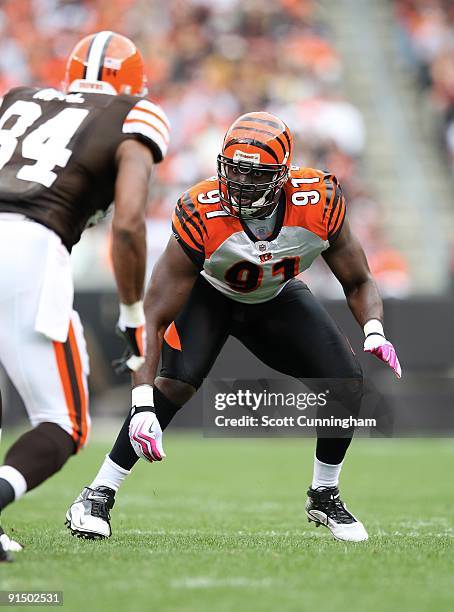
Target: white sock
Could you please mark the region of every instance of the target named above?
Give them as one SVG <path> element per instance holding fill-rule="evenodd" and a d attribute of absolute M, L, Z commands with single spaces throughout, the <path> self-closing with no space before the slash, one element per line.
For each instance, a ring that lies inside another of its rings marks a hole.
<path fill-rule="evenodd" d="M 107 455 L 98 473 L 89 488 L 95 488 L 101 486 L 109 487 L 116 492 L 125 479 L 131 472 L 121 467 L 111 460 L 109 456 Z"/>
<path fill-rule="evenodd" d="M 333 487 L 338 486 L 340 471 L 341 473 L 342 463 L 336 465 L 323 463 L 314 456 L 314 464 L 312 486 L 313 489 L 320 487 Z"/>
<path fill-rule="evenodd" d="M 14 491 L 16 500 L 23 496 L 27 489 L 27 485 L 24 477 L 16 468 L 6 465 L 0 466 L 0 478 L 5 480 L 10 484 Z"/>

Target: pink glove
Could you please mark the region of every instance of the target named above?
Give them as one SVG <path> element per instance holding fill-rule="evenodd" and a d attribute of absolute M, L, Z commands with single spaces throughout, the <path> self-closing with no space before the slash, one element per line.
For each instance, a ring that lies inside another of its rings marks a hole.
<path fill-rule="evenodd" d="M 162 430 L 156 415 L 153 411 L 154 406 L 153 389 L 151 385 L 147 384 L 142 384 L 133 388 L 131 392 L 131 401 L 133 410 L 140 408 L 144 411 L 134 413 L 130 421 L 129 430 L 130 442 L 137 456 L 151 463 L 155 461 L 160 461 L 166 457 L 163 447 L 162 440 Z"/>
<path fill-rule="evenodd" d="M 151 463 L 155 461 L 160 461 L 166 456 L 163 449 L 162 442 L 162 431 L 158 420 L 155 414 L 147 411 L 135 414 L 131 419 L 129 429 L 129 435 L 131 444 L 138 457 L 142 458 Z"/>
<path fill-rule="evenodd" d="M 389 365 L 394 372 L 397 378 L 400 379 L 402 374 L 401 367 L 394 346 L 390 342 L 386 340 L 381 323 L 377 320 L 370 321 L 363 327 L 366 334 L 364 345 L 364 351 L 373 354 L 385 363 Z M 378 326 L 381 327 L 380 332 Z M 373 331 L 369 331 L 372 327 Z"/>

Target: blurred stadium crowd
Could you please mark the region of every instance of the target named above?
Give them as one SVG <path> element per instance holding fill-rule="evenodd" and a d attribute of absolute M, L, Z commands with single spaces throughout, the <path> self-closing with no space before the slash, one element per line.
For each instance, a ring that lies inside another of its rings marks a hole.
<path fill-rule="evenodd" d="M 128 0 L 7 0 L 0 3 L 0 91 L 18 84 L 50 85 L 59 87 L 63 77 L 65 60 L 73 44 L 83 35 L 101 29 L 112 29 L 131 37 L 143 52 L 147 66 L 151 98 L 163 106 L 172 123 L 172 139 L 169 157 L 158 168 L 150 206 L 149 229 L 150 264 L 154 261 L 168 239 L 170 214 L 178 196 L 191 184 L 215 173 L 215 162 L 225 130 L 235 117 L 246 111 L 265 109 L 278 114 L 289 124 L 296 138 L 295 163 L 330 169 L 340 177 L 349 202 L 352 223 L 367 252 L 372 269 L 385 295 L 404 296 L 410 289 L 407 265 L 403 255 L 389 245 L 382 227 L 383 210 L 362 177 L 362 158 L 366 135 L 361 113 L 341 92 L 343 66 L 325 24 L 321 22 L 313 0 L 169 0 L 165 2 Z M 446 141 L 454 153 L 453 97 L 454 93 L 454 60 L 449 55 L 449 28 L 442 29 L 449 18 L 454 19 L 453 4 L 446 0 L 395 0 L 399 22 L 411 42 L 412 52 L 446 117 Z M 101 288 L 111 285 L 107 231 L 104 227 L 87 232 L 83 248 L 76 252 L 75 271 L 79 287 Z M 341 293 L 337 283 L 320 263 L 306 275 L 312 288 L 321 296 L 336 297 Z M 426 14 L 425 4 L 435 7 Z"/>
<path fill-rule="evenodd" d="M 405 58 L 417 71 L 418 79 L 421 89 L 426 92 L 429 100 L 435 111 L 439 114 L 441 128 L 440 141 L 447 154 L 452 171 L 454 172 L 454 2 L 450 0 L 395 0 L 395 11 L 400 37 L 400 47 Z"/>

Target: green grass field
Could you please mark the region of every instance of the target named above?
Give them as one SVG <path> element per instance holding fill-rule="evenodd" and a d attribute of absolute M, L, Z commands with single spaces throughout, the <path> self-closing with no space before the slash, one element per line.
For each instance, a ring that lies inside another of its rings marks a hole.
<path fill-rule="evenodd" d="M 448 440 L 412 441 L 355 441 L 344 467 L 341 492 L 351 509 L 363 520 L 371 537 L 367 544 L 346 544 L 334 541 L 326 529 L 307 524 L 303 511 L 306 488 L 311 478 L 313 442 L 294 440 L 219 440 L 176 434 L 165 436 L 167 459 L 161 465 L 140 464 L 118 495 L 113 514 L 113 537 L 107 542 L 88 542 L 72 538 L 63 525 L 65 510 L 82 486 L 89 482 L 110 443 L 96 440 L 79 456 L 73 459 L 59 475 L 9 509 L 2 516 L 4 527 L 27 547 L 13 563 L 0 566 L 1 590 L 64 590 L 64 610 L 240 611 L 297 610 L 337 611 L 435 611 L 454 610 L 454 489 L 453 485 L 454 443 Z"/>

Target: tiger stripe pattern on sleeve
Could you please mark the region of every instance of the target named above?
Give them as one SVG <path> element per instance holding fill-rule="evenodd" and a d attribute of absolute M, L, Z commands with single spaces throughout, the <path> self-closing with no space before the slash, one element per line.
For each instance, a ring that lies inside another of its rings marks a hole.
<path fill-rule="evenodd" d="M 322 218 L 326 225 L 328 238 L 330 244 L 334 243 L 342 228 L 346 212 L 346 207 L 344 195 L 341 187 L 336 176 L 326 173 L 323 180 L 326 188 L 326 198 Z"/>
<path fill-rule="evenodd" d="M 190 193 L 188 190 L 179 198 L 172 217 L 172 230 L 176 239 L 178 240 L 183 249 L 198 268 L 202 269 L 205 258 L 205 243 L 208 236 L 206 226 L 199 211 L 193 201 Z"/>

